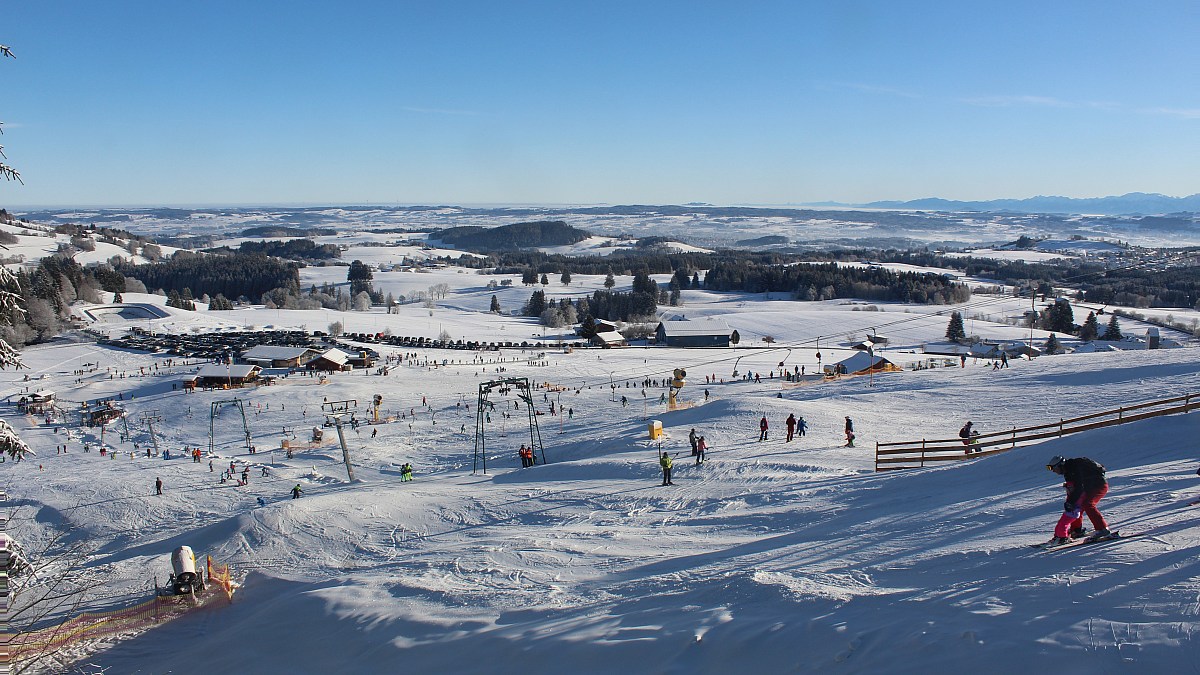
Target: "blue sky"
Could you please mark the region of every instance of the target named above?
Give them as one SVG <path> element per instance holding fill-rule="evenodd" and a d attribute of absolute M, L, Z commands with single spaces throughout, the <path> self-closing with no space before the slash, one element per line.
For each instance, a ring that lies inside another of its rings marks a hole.
<path fill-rule="evenodd" d="M 0 39 L 18 58 L 0 60 L 0 143 L 26 184 L 0 183 L 0 206 L 332 203 L 672 203 L 765 204 L 919 198 L 980 199 L 1054 194 L 1081 197 L 1140 191 L 1182 195 L 1200 192 L 1200 2 L 678 2 L 652 1 L 326 2 L 255 0 L 194 2 L 41 0 L 6 4 L 0 10 Z"/>

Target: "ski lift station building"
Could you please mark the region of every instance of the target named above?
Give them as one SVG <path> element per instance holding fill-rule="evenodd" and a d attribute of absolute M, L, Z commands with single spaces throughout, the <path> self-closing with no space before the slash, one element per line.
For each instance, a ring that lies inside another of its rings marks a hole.
<path fill-rule="evenodd" d="M 233 388 L 242 387 L 252 383 L 257 379 L 262 370 L 260 366 L 243 364 L 208 364 L 203 366 L 191 377 L 185 379 L 185 387 L 197 388 Z"/>
<path fill-rule="evenodd" d="M 660 322 L 656 330 L 656 344 L 674 347 L 729 347 L 732 330 L 724 320 L 716 318 L 706 318 L 693 320 L 672 320 Z"/>

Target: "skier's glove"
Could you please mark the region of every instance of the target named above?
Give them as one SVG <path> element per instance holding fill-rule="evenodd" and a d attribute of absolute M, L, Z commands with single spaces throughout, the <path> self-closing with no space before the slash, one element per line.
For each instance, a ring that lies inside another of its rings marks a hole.
<path fill-rule="evenodd" d="M 1064 504 L 1064 511 L 1074 517 L 1079 517 L 1081 510 L 1078 506 L 1074 500 L 1067 500 Z"/>

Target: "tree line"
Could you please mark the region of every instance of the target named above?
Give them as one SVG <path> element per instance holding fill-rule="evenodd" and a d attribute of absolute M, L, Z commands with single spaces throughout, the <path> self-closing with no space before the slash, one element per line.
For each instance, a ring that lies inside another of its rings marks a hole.
<path fill-rule="evenodd" d="M 186 289 L 194 296 L 219 294 L 229 298 L 257 298 L 274 289 L 281 288 L 299 293 L 299 267 L 296 263 L 261 254 L 205 255 L 179 250 L 168 260 L 156 264 L 138 265 L 123 263 L 115 269 L 123 275 L 141 281 L 146 287 L 181 292 Z"/>

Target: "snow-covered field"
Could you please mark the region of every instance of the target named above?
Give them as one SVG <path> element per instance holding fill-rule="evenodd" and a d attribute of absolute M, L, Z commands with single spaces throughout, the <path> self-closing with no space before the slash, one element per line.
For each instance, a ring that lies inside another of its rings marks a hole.
<path fill-rule="evenodd" d="M 1193 348 L 1047 356 L 994 371 L 986 362 L 791 386 L 768 374 L 780 365 L 813 369 L 849 355 L 848 342 L 876 333 L 891 338 L 884 355 L 901 365 L 922 361 L 921 345 L 942 339 L 951 308 L 827 301 L 823 303 L 689 290 L 667 316 L 722 317 L 742 334 L 742 349 L 556 349 L 557 337 L 524 318 L 485 313 L 493 293 L 507 312 L 529 299 L 530 288 L 487 289 L 489 277 L 449 270 L 376 273 L 376 285 L 399 294 L 445 282 L 453 290 L 432 309 L 413 303 L 394 313 L 244 309 L 190 312 L 162 307 L 162 297 L 129 293 L 124 300 L 156 306 L 124 322 L 109 311 L 96 329 L 117 333 L 130 326 L 177 333 L 268 326 L 321 330 L 338 320 L 350 331 L 538 343 L 536 347 L 481 353 L 375 347 L 385 356 L 413 355 L 383 375 L 360 371 L 318 379 L 293 375 L 258 389 L 188 393 L 174 387 L 195 365 L 166 366 L 166 358 L 67 340 L 24 350 L 28 370 L 0 373 L 0 390 L 11 401 L 25 391 L 52 390 L 70 404 L 121 395 L 132 435 L 121 442 L 119 422 L 103 435 L 116 459 L 98 456 L 99 431 L 67 428 L 2 410 L 39 453 L 28 462 L 0 464 L 12 532 L 30 548 L 67 527 L 91 547 L 83 571 L 98 580 L 84 608 L 104 611 L 143 600 L 170 569 L 169 553 L 181 543 L 232 565 L 241 586 L 230 605 L 217 604 L 148 631 L 71 649 L 81 672 L 140 673 L 646 672 L 650 673 L 929 672 L 1186 672 L 1200 667 L 1197 549 L 1200 531 L 1188 502 L 1198 497 L 1194 413 L 1108 428 L 943 468 L 874 474 L 874 442 L 952 437 L 967 418 L 983 432 L 1041 423 L 1152 399 L 1200 392 L 1200 363 Z M 1107 466 L 1113 490 L 1100 505 L 1115 527 L 1140 538 L 1052 554 L 1025 546 L 1048 538 L 1062 506 L 1061 480 L 1043 467 L 1052 454 L 1093 457 Z M 527 377 L 539 386 L 534 397 L 547 464 L 521 469 L 515 449 L 531 439 L 524 408 L 498 393 L 486 437 L 488 472 L 473 471 L 478 385 L 497 377 Z M 323 420 L 322 401 L 357 400 L 359 420 L 377 393 L 390 423 L 346 431 L 357 482 L 348 482 L 330 428 L 322 445 L 285 457 L 280 441 L 304 441 Z M 1028 305 L 980 294 L 963 307 L 969 335 L 1027 340 L 1030 330 L 1012 323 Z M 214 470 L 175 454 L 182 446 L 208 448 L 211 404 L 234 398 L 244 402 L 257 454 L 246 454 L 237 410 L 225 406 L 213 421 Z M 667 412 L 661 386 L 641 387 L 643 379 L 665 380 L 677 366 L 688 369 L 682 410 Z M 158 444 L 176 455 L 170 460 L 128 454 L 152 443 L 140 418 L 160 415 Z M 604 279 L 577 274 L 569 288 L 552 282 L 549 297 L 590 294 Z M 309 267 L 302 284 L 345 283 L 345 269 Z M 694 466 L 686 436 L 693 427 L 709 441 L 709 461 Z M 660 487 L 659 450 L 677 453 L 674 486 Z M 810 424 L 806 437 L 784 442 L 783 419 L 791 412 Z M 249 486 L 218 482 L 230 461 L 250 469 Z M 842 447 L 844 417 L 855 420 L 858 448 Z M 652 418 L 666 429 L 662 442 L 647 439 Z M 417 479 L 400 483 L 399 466 L 412 462 Z M 771 439 L 758 442 L 758 419 L 767 416 Z M 760 383 L 733 378 L 732 371 L 760 373 Z M 156 476 L 165 483 L 164 496 L 153 496 Z M 1122 320 L 1126 334 L 1145 328 Z"/>

